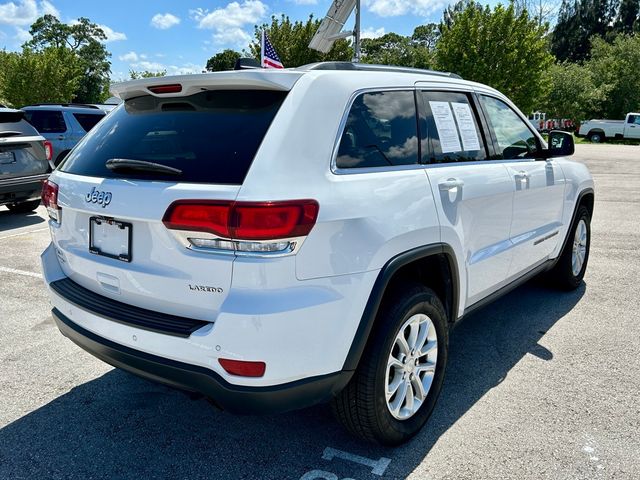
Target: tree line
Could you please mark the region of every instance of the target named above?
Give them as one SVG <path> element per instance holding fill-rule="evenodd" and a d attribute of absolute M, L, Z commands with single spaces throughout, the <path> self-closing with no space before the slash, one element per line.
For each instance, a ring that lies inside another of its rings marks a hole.
<path fill-rule="evenodd" d="M 551 117 L 581 120 L 590 117 L 620 118 L 629 111 L 640 109 L 640 0 L 563 0 L 558 10 L 556 2 L 548 0 L 512 0 L 506 5 L 486 6 L 474 0 L 462 0 L 444 10 L 441 21 L 417 26 L 410 36 L 389 32 L 377 38 L 365 38 L 362 42 L 362 62 L 442 70 L 459 74 L 464 78 L 493 86 L 507 95 L 525 112 L 544 111 Z M 62 23 L 51 15 L 44 15 L 30 27 L 31 40 L 24 44 L 20 52 L 0 51 L 0 103 L 17 106 L 47 102 L 72 102 L 97 103 L 107 98 L 110 81 L 110 54 L 103 43 L 106 37 L 102 29 L 84 17 L 72 25 Z M 328 55 L 309 49 L 308 45 L 321 22 L 312 16 L 305 21 L 293 21 L 285 15 L 271 17 L 270 23 L 255 26 L 253 41 L 243 51 L 225 50 L 211 57 L 205 64 L 208 71 L 231 70 L 239 57 L 259 58 L 261 30 L 265 28 L 285 67 L 293 67 L 321 61 L 350 61 L 353 55 L 351 41 L 337 40 Z M 131 72 L 131 79 L 162 75 L 166 72 Z"/>

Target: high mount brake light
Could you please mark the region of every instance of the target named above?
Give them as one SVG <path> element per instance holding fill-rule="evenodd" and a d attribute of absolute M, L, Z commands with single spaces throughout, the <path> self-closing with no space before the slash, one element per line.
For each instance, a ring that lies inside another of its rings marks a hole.
<path fill-rule="evenodd" d="M 43 204 L 46 208 L 51 219 L 59 223 L 61 216 L 61 209 L 57 202 L 58 198 L 59 188 L 57 184 L 47 179 L 43 183 L 41 198 Z"/>
<path fill-rule="evenodd" d="M 314 200 L 277 201 L 273 202 L 246 202 L 185 200 L 175 202 L 170 205 L 162 221 L 168 229 L 210 233 L 225 238 L 236 240 L 273 240 L 305 236 L 309 234 L 316 221 L 319 209 L 318 203 Z"/>
<path fill-rule="evenodd" d="M 168 84 L 170 85 L 165 85 L 149 86 L 147 89 L 153 93 L 160 94 L 174 93 L 178 93 L 182 91 L 182 84 Z"/>

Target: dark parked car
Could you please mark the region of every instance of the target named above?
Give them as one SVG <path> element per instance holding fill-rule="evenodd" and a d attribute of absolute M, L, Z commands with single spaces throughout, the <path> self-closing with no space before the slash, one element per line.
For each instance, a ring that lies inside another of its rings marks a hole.
<path fill-rule="evenodd" d="M 28 212 L 34 210 L 40 203 L 40 197 L 43 181 L 47 179 L 50 169 L 48 161 L 51 156 L 51 144 L 42 137 L 33 126 L 24 119 L 25 111 L 6 108 L 0 108 L 0 205 L 5 205 L 13 212 Z"/>

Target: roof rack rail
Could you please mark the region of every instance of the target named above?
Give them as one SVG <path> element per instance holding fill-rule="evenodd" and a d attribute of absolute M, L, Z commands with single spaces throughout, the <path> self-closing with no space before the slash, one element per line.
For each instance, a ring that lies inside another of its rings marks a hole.
<path fill-rule="evenodd" d="M 406 67 L 372 64 L 368 64 L 348 62 L 319 62 L 298 67 L 302 70 L 310 71 L 313 70 L 336 70 L 367 71 L 388 72 L 407 73 L 433 75 L 458 79 L 462 79 L 462 77 L 454 73 Z"/>
<path fill-rule="evenodd" d="M 95 105 L 86 104 L 80 103 L 39 103 L 35 104 L 31 104 L 26 106 L 55 106 L 70 107 L 83 108 L 94 109 L 98 109 L 100 108 Z"/>

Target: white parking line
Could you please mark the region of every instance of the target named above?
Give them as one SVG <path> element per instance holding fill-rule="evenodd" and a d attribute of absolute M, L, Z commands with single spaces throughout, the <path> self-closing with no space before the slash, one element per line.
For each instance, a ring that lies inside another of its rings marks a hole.
<path fill-rule="evenodd" d="M 0 240 L 11 238 L 19 236 L 25 235 L 42 231 L 47 230 L 48 230 L 48 227 L 44 227 L 46 228 L 42 228 L 28 231 L 10 235 L 0 237 Z"/>
<path fill-rule="evenodd" d="M 0 266 L 0 272 L 9 273 L 37 278 L 41 279 L 43 278 L 42 274 L 16 269 L 5 267 Z"/>
<path fill-rule="evenodd" d="M 368 458 L 353 454 L 329 447 L 326 447 L 323 453 L 322 458 L 326 460 L 332 460 L 334 457 L 354 462 L 371 468 L 371 473 L 375 475 L 382 476 L 391 462 L 391 459 L 382 457 L 378 460 L 373 460 Z"/>

